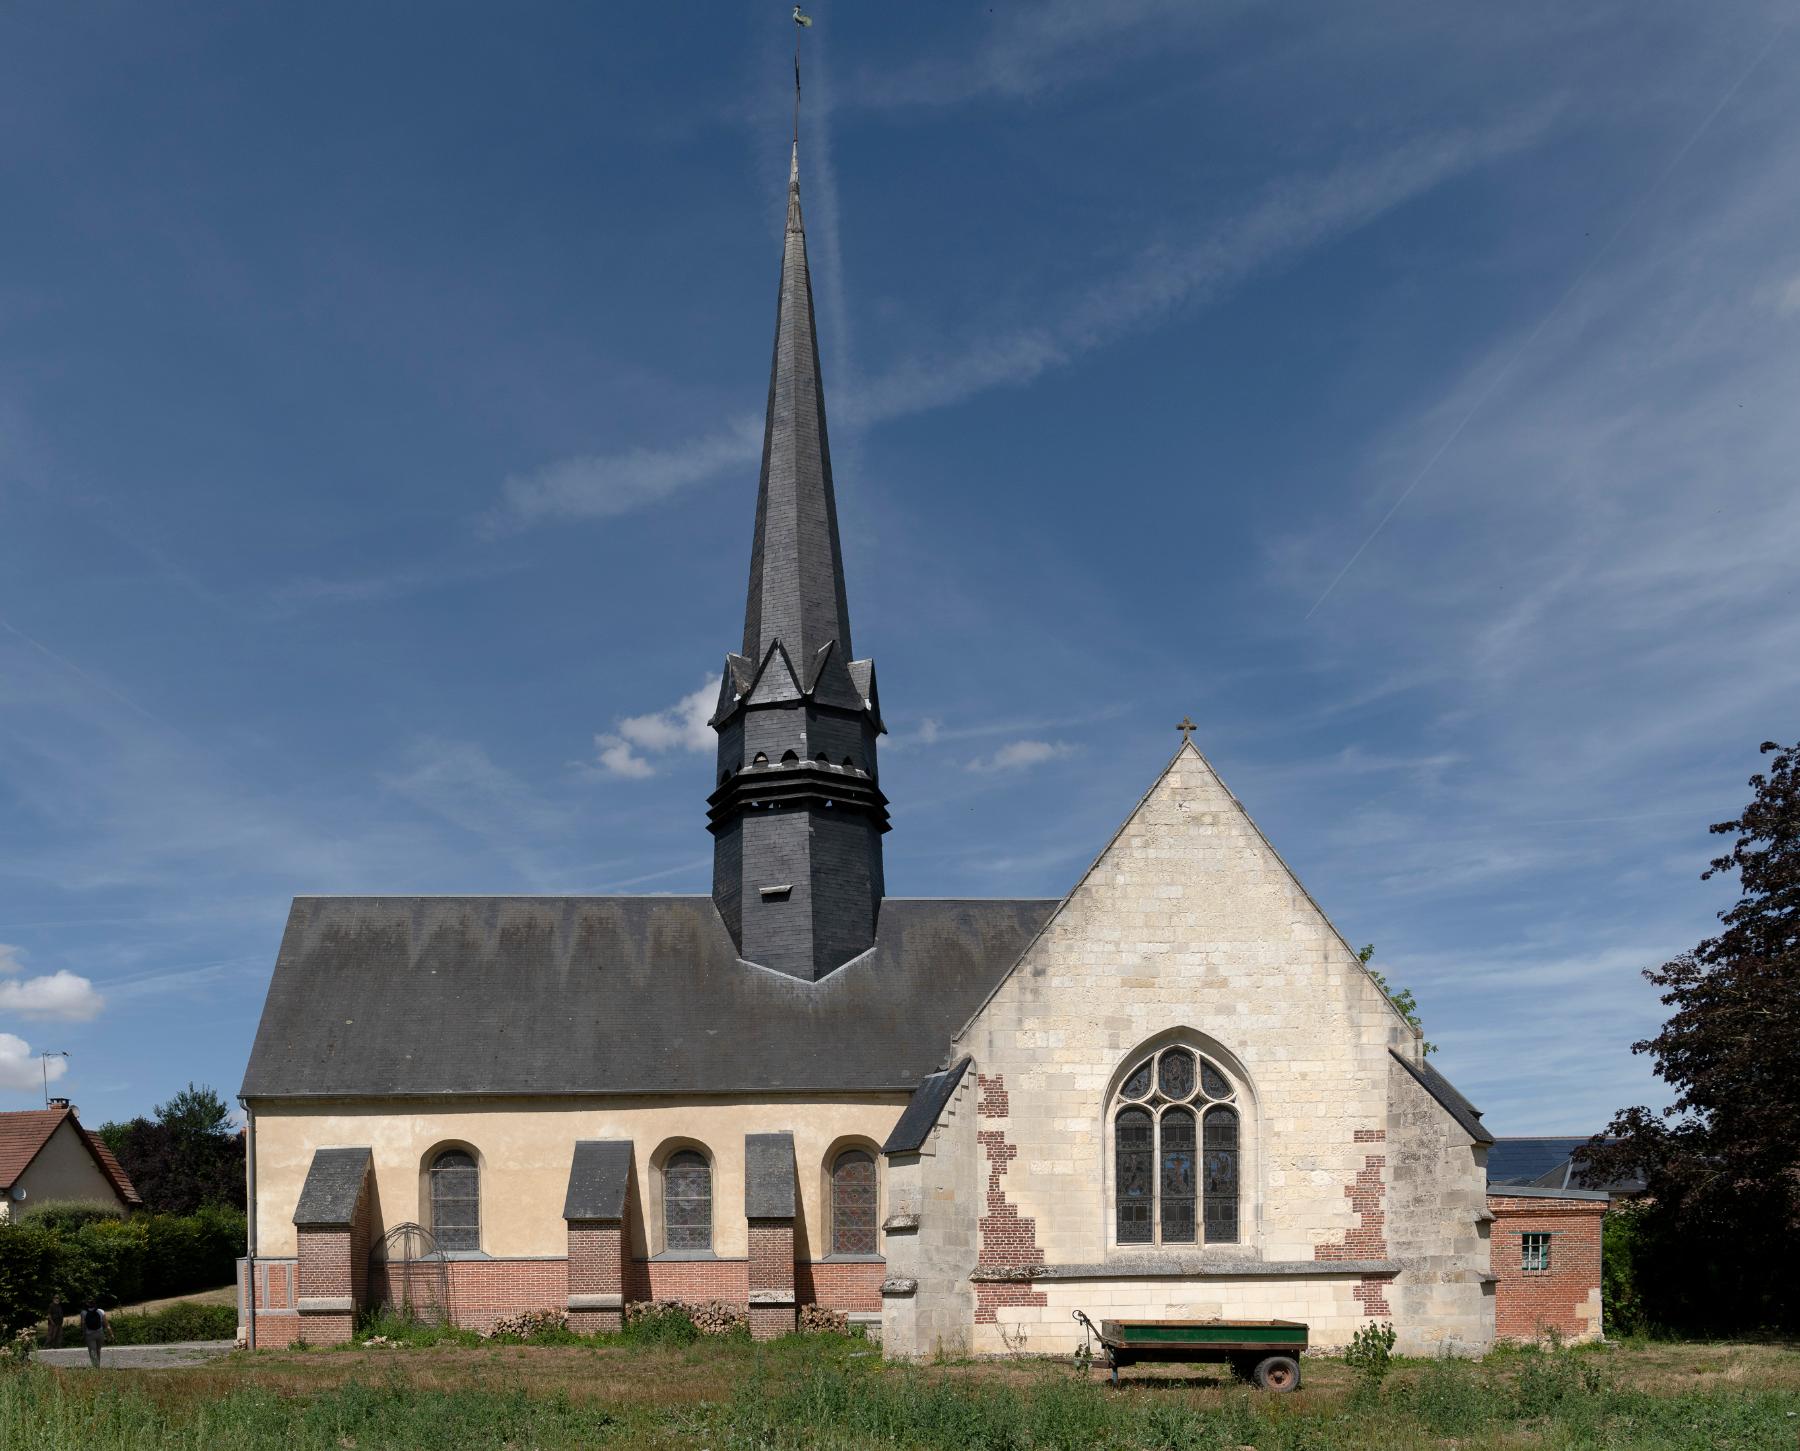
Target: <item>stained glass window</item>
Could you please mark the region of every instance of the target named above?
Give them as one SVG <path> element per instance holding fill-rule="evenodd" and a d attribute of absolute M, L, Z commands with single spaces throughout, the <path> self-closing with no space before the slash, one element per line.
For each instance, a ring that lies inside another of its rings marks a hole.
<path fill-rule="evenodd" d="M 1164 1243 L 1193 1243 L 1195 1239 L 1196 1138 L 1193 1113 L 1185 1108 L 1170 1108 L 1161 1117 L 1161 1238 Z"/>
<path fill-rule="evenodd" d="M 1119 1243 L 1150 1243 L 1153 1238 L 1153 1126 L 1150 1114 L 1142 1108 L 1127 1108 L 1118 1115 L 1115 1127 L 1116 1171 L 1117 1235 Z"/>
<path fill-rule="evenodd" d="M 1148 1095 L 1152 1081 L 1153 1060 L 1147 1060 L 1135 1069 L 1126 1080 L 1121 1091 L 1124 1098 L 1139 1099 Z"/>
<path fill-rule="evenodd" d="M 1201 1077 L 1202 1087 L 1207 1097 L 1216 1100 L 1231 1097 L 1232 1090 L 1229 1083 L 1210 1062 L 1201 1059 Z"/>
<path fill-rule="evenodd" d="M 670 1156 L 664 1170 L 664 1196 L 665 1246 L 668 1251 L 710 1251 L 712 1247 L 711 1194 L 711 1168 L 706 1158 L 698 1152 L 685 1150 Z"/>
<path fill-rule="evenodd" d="M 841 1153 L 832 1166 L 832 1254 L 877 1254 L 877 1190 L 875 1161 L 867 1151 L 856 1149 Z"/>
<path fill-rule="evenodd" d="M 428 1171 L 433 1235 L 440 1250 L 479 1250 L 479 1172 L 474 1156 L 465 1150 L 451 1149 L 437 1155 Z"/>
<path fill-rule="evenodd" d="M 1172 1100 L 1183 1100 L 1191 1095 L 1194 1085 L 1194 1057 L 1184 1049 L 1172 1049 L 1165 1052 L 1160 1059 L 1159 1086 L 1163 1095 Z"/>
<path fill-rule="evenodd" d="M 1205 1239 L 1211 1243 L 1236 1243 L 1239 1235 L 1238 1210 L 1239 1127 L 1237 1113 L 1229 1107 L 1216 1106 L 1207 1110 L 1204 1120 L 1204 1167 L 1203 1202 Z"/>

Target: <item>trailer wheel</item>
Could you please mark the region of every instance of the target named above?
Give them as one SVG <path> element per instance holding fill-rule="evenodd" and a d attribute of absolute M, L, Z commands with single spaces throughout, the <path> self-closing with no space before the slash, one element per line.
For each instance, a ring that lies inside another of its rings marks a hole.
<path fill-rule="evenodd" d="M 1299 1364 L 1295 1358 L 1284 1355 L 1272 1355 L 1264 1358 L 1256 1363 L 1252 1376 L 1255 1385 L 1264 1390 L 1281 1393 L 1291 1392 L 1299 1388 L 1301 1376 Z"/>

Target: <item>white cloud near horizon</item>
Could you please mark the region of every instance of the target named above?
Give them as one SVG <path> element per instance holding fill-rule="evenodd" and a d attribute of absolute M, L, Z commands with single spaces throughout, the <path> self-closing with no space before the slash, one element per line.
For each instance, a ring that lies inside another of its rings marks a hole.
<path fill-rule="evenodd" d="M 20 948 L 0 943 L 0 1012 L 34 1019 L 68 1021 L 89 1021 L 99 1014 L 105 1001 L 88 979 L 63 969 L 44 975 L 25 978 Z"/>
<path fill-rule="evenodd" d="M 649 757 L 678 752 L 702 754 L 715 748 L 718 739 L 708 723 L 719 694 L 720 680 L 714 677 L 667 708 L 642 715 L 617 719 L 614 731 L 595 734 L 596 762 L 581 765 L 584 775 L 642 780 L 657 774 L 657 765 Z"/>
<path fill-rule="evenodd" d="M 67 1061 L 59 1056 L 43 1061 L 35 1056 L 29 1043 L 13 1034 L 0 1031 L 0 1089 L 22 1091 L 39 1088 L 47 1081 L 54 1082 L 62 1078 L 67 1071 Z"/>
<path fill-rule="evenodd" d="M 1192 245 L 1147 247 L 1131 266 L 1055 307 L 1043 324 L 975 336 L 943 354 L 907 359 L 865 381 L 853 379 L 834 412 L 850 429 L 867 428 L 966 400 L 997 388 L 1021 386 L 1136 332 L 1155 327 L 1182 308 L 1215 302 L 1259 273 L 1278 268 L 1457 177 L 1526 149 L 1547 134 L 1554 112 L 1542 107 L 1486 128 L 1453 130 L 1416 139 L 1314 176 L 1290 177 L 1265 189 L 1260 200 Z M 678 492 L 760 458 L 763 419 L 745 414 L 722 427 L 677 444 L 571 457 L 505 480 L 498 506 L 482 523 L 491 533 L 556 519 L 608 519 L 659 503 Z"/>

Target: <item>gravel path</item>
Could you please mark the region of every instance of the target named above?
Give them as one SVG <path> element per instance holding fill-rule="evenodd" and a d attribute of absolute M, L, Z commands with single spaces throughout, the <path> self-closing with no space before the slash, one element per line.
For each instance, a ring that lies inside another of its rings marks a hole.
<path fill-rule="evenodd" d="M 235 1347 L 234 1341 L 202 1341 L 152 1345 L 130 1346 L 107 1345 L 102 1352 L 102 1369 L 164 1369 L 198 1365 L 230 1353 Z M 42 1349 L 34 1354 L 39 1363 L 68 1368 L 88 1368 L 85 1344 L 78 1344 L 72 1348 Z"/>

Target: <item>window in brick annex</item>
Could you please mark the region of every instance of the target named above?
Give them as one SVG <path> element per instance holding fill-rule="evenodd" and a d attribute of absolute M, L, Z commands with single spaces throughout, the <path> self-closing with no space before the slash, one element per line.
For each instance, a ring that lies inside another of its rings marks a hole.
<path fill-rule="evenodd" d="M 877 1195 L 876 1166 L 873 1156 L 864 1149 L 850 1149 L 838 1155 L 832 1166 L 832 1229 L 831 1252 L 835 1254 L 873 1255 L 877 1253 Z"/>
<path fill-rule="evenodd" d="M 438 1154 L 432 1161 L 428 1176 L 433 1236 L 439 1249 L 447 1251 L 475 1251 L 479 1249 L 479 1170 L 473 1155 L 463 1149 L 448 1149 Z"/>
<path fill-rule="evenodd" d="M 1239 1120 L 1233 1085 L 1214 1064 L 1185 1047 L 1171 1046 L 1145 1058 L 1125 1078 L 1114 1120 L 1116 1240 L 1120 1245 L 1235 1243 L 1239 1237 Z"/>
<path fill-rule="evenodd" d="M 712 1248 L 711 1192 L 712 1184 L 710 1163 L 700 1152 L 684 1150 L 671 1156 L 664 1167 L 663 1203 L 666 1250 L 673 1252 L 710 1252 Z"/>
<path fill-rule="evenodd" d="M 1528 1272 L 1546 1272 L 1550 1270 L 1551 1252 L 1551 1235 L 1547 1232 L 1524 1232 L 1521 1237 L 1521 1269 Z"/>

